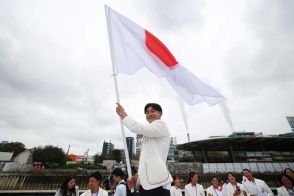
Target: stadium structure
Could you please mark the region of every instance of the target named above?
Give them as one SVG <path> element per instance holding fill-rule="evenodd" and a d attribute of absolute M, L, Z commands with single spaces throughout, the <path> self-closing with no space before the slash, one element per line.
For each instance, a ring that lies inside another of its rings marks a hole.
<path fill-rule="evenodd" d="M 259 133 L 251 132 L 233 132 L 232 134 L 226 137 L 222 136 L 215 136 L 204 140 L 194 141 L 177 145 L 177 150 L 175 155 L 175 159 L 179 163 L 169 163 L 169 168 L 173 174 L 180 175 L 185 180 L 189 171 L 195 171 L 198 175 L 204 187 L 210 186 L 210 177 L 217 175 L 225 182 L 227 172 L 235 172 L 238 176 L 241 182 L 242 170 L 246 168 L 251 170 L 256 177 L 264 180 L 268 183 L 270 187 L 274 189 L 280 185 L 279 180 L 284 169 L 289 168 L 294 169 L 294 133 L 289 133 L 277 135 L 263 135 L 260 131 Z"/>

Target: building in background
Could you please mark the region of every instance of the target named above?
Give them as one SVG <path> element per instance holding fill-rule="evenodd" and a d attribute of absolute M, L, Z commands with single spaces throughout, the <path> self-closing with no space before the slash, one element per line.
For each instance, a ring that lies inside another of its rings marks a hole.
<path fill-rule="evenodd" d="M 130 161 L 132 159 L 134 151 L 134 138 L 132 137 L 126 137 L 126 141 L 129 155 Z"/>
<path fill-rule="evenodd" d="M 286 117 L 289 124 L 293 133 L 294 133 L 294 117 L 292 116 L 293 117 L 288 116 Z"/>
<path fill-rule="evenodd" d="M 176 145 L 177 145 L 176 138 L 177 137 L 171 137 L 169 150 L 167 159 L 170 160 L 172 160 L 173 161 L 175 157 Z"/>
<path fill-rule="evenodd" d="M 104 140 L 102 152 L 103 157 L 104 156 L 110 156 L 114 148 L 114 145 L 110 142 L 112 141 L 107 142 Z"/>
<path fill-rule="evenodd" d="M 86 163 L 90 162 L 88 163 L 94 163 L 95 158 L 93 157 L 95 156 L 91 156 L 85 155 L 87 154 L 81 155 L 70 154 L 65 156 L 70 160 L 66 162 L 68 163 L 66 164 L 72 164 L 84 162 Z"/>
<path fill-rule="evenodd" d="M 20 164 L 31 164 L 33 163 L 33 159 L 32 154 L 33 151 L 29 149 L 27 149 L 17 155 L 14 159 L 14 162 Z"/>
<path fill-rule="evenodd" d="M 232 172 L 236 173 L 238 178 L 242 179 L 242 170 L 246 168 L 251 170 L 257 178 L 262 179 L 267 182 L 270 187 L 275 187 L 280 186 L 279 180 L 282 173 L 285 168 L 289 168 L 294 169 L 294 135 L 292 132 L 278 135 L 265 135 L 260 132 L 234 132 L 226 137 L 215 137 L 197 141 L 193 141 L 177 145 L 177 149 L 175 155 L 175 162 L 168 162 L 168 169 L 172 175 L 178 175 L 185 179 L 189 176 L 186 175 L 191 171 L 197 172 L 199 179 L 204 187 L 210 186 L 212 176 L 217 175 L 221 180 L 225 181 L 227 172 Z"/>
<path fill-rule="evenodd" d="M 140 157 L 139 156 L 141 151 L 142 145 L 143 135 L 141 134 L 137 134 L 136 139 L 136 156 Z"/>
<path fill-rule="evenodd" d="M 219 172 L 230 171 L 240 172 L 243 166 L 251 169 L 256 172 L 277 171 L 281 168 L 287 166 L 293 168 L 294 166 L 294 134 L 264 135 L 262 133 L 246 132 L 235 132 L 227 137 L 213 138 L 185 143 L 177 146 L 178 156 L 175 158 L 179 161 L 199 162 L 207 165 L 207 171 L 217 171 Z M 189 154 L 191 156 L 182 157 L 178 155 Z M 227 164 L 228 168 L 225 168 Z"/>
<path fill-rule="evenodd" d="M 13 156 L 13 152 L 0 152 L 0 162 L 10 162 Z"/>

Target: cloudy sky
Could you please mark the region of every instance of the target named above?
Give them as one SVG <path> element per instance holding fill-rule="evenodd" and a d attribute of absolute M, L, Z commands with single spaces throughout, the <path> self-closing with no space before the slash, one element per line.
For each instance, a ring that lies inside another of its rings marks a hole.
<path fill-rule="evenodd" d="M 177 137 L 177 143 L 187 142 L 185 123 L 181 110 L 185 110 L 191 140 L 201 140 L 213 135 L 227 135 L 233 131 L 261 131 L 265 134 L 276 134 L 289 132 L 290 128 L 284 116 L 294 116 L 294 54 L 294 1 L 290 0 L 279 1 L 271 0 L 254 1 L 216 0 L 200 1 L 192 0 L 180 1 L 160 0 L 125 1 L 113 0 L 89 0 L 83 1 L 61 0 L 0 0 L 0 140 L 23 142 L 29 149 L 36 146 L 53 145 L 61 147 L 66 151 L 71 144 L 71 153 L 83 154 L 88 148 L 91 155 L 101 151 L 103 140 L 111 140 L 117 148 L 122 148 L 121 132 L 118 118 L 115 112 L 115 95 L 104 8 L 106 4 L 144 27 L 161 39 L 174 55 L 180 63 L 200 78 L 220 91 L 227 99 L 226 107 L 215 106 L 210 107 L 204 103 L 191 106 L 186 104 L 182 107 L 178 96 L 165 80 L 154 75 L 144 68 L 133 76 L 119 75 L 118 79 L 121 102 L 129 115 L 141 122 L 146 122 L 142 108 L 148 102 L 159 102 L 164 110 L 163 118 L 167 123 L 173 136 Z M 126 136 L 136 136 L 127 130 Z"/>

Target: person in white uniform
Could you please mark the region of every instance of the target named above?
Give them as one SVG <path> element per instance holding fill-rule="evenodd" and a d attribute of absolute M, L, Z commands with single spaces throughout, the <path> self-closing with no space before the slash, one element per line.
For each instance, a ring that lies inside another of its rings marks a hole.
<path fill-rule="evenodd" d="M 213 176 L 211 180 L 211 186 L 207 188 L 207 196 L 224 196 L 224 192 L 222 186 L 219 186 L 219 182 L 218 177 L 214 176 Z"/>
<path fill-rule="evenodd" d="M 283 170 L 283 174 L 286 175 L 292 179 L 293 182 L 294 180 L 294 171 L 290 168 L 286 168 Z"/>
<path fill-rule="evenodd" d="M 170 133 L 168 128 L 164 121 L 161 120 L 162 113 L 162 109 L 160 105 L 156 103 L 149 103 L 145 106 L 144 111 L 148 124 L 143 124 L 136 121 L 129 117 L 122 106 L 117 103 L 116 111 L 122 120 L 123 124 L 133 133 L 142 134 L 143 136 L 142 146 L 140 155 L 138 172 L 139 188 L 139 196 L 159 196 L 170 195 L 170 185 L 173 180 L 167 168 L 166 164 L 170 143 Z"/>
<path fill-rule="evenodd" d="M 251 195 L 258 196 L 271 196 L 275 195 L 273 193 L 266 183 L 262 180 L 254 178 L 251 171 L 248 169 L 243 169 L 243 179 L 242 183 L 248 195 L 253 196 Z"/>
<path fill-rule="evenodd" d="M 228 172 L 227 175 L 228 182 L 224 187 L 223 185 L 225 195 L 228 196 L 247 196 L 247 194 L 245 190 L 244 186 L 236 181 L 237 177 L 233 172 Z"/>
<path fill-rule="evenodd" d="M 174 176 L 173 178 L 174 180 L 172 184 L 172 186 L 170 190 L 170 196 L 182 196 L 181 183 L 181 178 L 178 176 Z"/>
<path fill-rule="evenodd" d="M 198 175 L 194 172 L 190 172 L 188 177 L 187 184 L 185 187 L 185 196 L 205 196 L 204 190 L 202 185 L 200 184 L 198 184 Z"/>
<path fill-rule="evenodd" d="M 283 185 L 277 189 L 278 196 L 294 196 L 294 183 L 292 179 L 287 175 L 284 174 L 281 178 L 280 183 Z"/>
<path fill-rule="evenodd" d="M 101 186 L 102 178 L 101 174 L 99 172 L 95 172 L 90 175 L 90 176 L 88 184 L 89 185 L 89 189 L 84 192 L 81 196 L 108 196 L 108 192 L 100 187 Z"/>
<path fill-rule="evenodd" d="M 127 187 L 126 181 L 125 183 L 123 176 L 124 178 L 124 174 L 122 170 L 123 169 L 117 168 L 115 168 L 112 172 L 112 174 L 113 180 L 116 186 L 114 196 L 127 196 L 127 189 L 126 185 Z"/>
<path fill-rule="evenodd" d="M 67 177 L 66 177 L 60 188 L 59 188 L 55 194 L 55 196 L 79 196 L 79 188 L 80 187 L 76 186 L 76 181 L 74 177 L 70 176 L 69 176 Z"/>

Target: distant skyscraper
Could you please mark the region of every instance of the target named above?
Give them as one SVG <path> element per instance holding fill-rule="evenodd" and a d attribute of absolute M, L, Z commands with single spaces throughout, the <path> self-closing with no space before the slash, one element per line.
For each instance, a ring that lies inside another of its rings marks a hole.
<path fill-rule="evenodd" d="M 107 156 L 111 155 L 112 152 L 114 148 L 114 145 L 110 142 L 112 141 L 108 142 L 107 142 L 104 140 L 102 152 L 102 155 Z"/>
<path fill-rule="evenodd" d="M 132 157 L 134 150 L 133 151 L 134 148 L 134 144 L 133 146 L 134 140 L 134 138 L 132 137 L 126 137 L 126 141 L 129 155 L 129 158 L 132 159 Z"/>
<path fill-rule="evenodd" d="M 141 134 L 137 134 L 136 139 L 136 155 L 138 155 L 139 156 L 141 151 L 142 145 L 143 135 Z"/>

